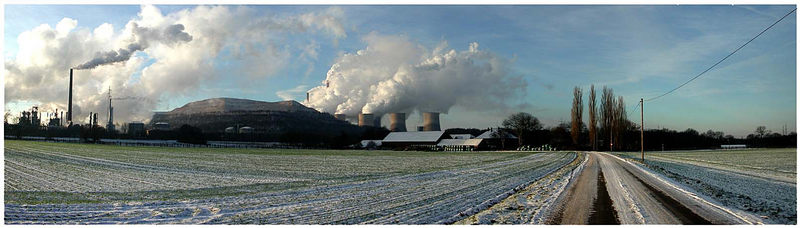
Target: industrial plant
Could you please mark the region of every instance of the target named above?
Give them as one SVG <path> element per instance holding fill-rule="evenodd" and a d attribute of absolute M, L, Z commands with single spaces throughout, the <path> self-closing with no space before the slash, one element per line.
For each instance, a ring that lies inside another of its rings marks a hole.
<path fill-rule="evenodd" d="M 301 143 L 315 147 L 335 147 L 346 148 L 361 147 L 403 150 L 451 150 L 464 151 L 494 149 L 502 149 L 501 145 L 495 142 L 489 129 L 486 134 L 478 136 L 467 134 L 449 134 L 441 129 L 439 112 L 421 112 L 421 125 L 412 127 L 417 131 L 408 131 L 407 120 L 408 115 L 404 112 L 362 113 L 352 116 L 342 113 L 335 114 L 320 112 L 295 101 L 270 102 L 233 98 L 214 98 L 193 102 L 166 112 L 155 112 L 149 122 L 133 121 L 119 125 L 114 123 L 114 101 L 144 99 L 133 97 L 112 97 L 112 88 L 108 88 L 105 126 L 101 126 L 99 112 L 90 112 L 86 123 L 81 125 L 74 121 L 73 100 L 73 81 L 74 69 L 70 69 L 67 99 L 67 112 L 60 111 L 49 112 L 43 117 L 38 107 L 34 106 L 28 111 L 23 111 L 18 119 L 17 124 L 6 124 L 7 135 L 20 137 L 24 135 L 41 135 L 47 138 L 58 137 L 80 137 L 82 141 L 100 143 L 100 138 L 117 139 L 157 139 L 162 140 L 179 139 L 187 127 L 199 133 L 202 142 L 209 140 L 229 141 Z M 388 117 L 388 125 L 382 126 L 383 117 Z"/>

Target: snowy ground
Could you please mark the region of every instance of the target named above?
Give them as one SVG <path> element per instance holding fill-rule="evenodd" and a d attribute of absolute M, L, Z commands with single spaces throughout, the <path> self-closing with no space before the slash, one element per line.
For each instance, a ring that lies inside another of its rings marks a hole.
<path fill-rule="evenodd" d="M 545 224 L 561 194 L 567 186 L 570 180 L 574 180 L 586 161 L 586 153 L 579 153 L 577 159 L 558 170 L 546 176 L 535 181 L 523 189 L 491 207 L 474 215 L 457 222 L 454 224 Z"/>
<path fill-rule="evenodd" d="M 646 168 L 657 172 L 701 194 L 709 197 L 725 206 L 757 215 L 766 223 L 787 224 L 797 224 L 796 205 L 797 201 L 796 188 L 796 171 L 790 171 L 790 167 L 796 167 L 794 153 L 790 153 L 785 150 L 751 150 L 729 151 L 695 151 L 652 153 L 646 153 Z M 639 153 L 617 153 L 617 155 L 631 159 L 639 159 Z"/>
<path fill-rule="evenodd" d="M 15 141 L 5 140 L 5 223 L 10 224 L 27 224 L 196 223 L 322 224 L 389 223 L 415 224 L 450 223 L 460 220 L 490 206 L 534 181 L 574 161 L 577 153 L 434 153 L 412 152 L 268 150 L 203 149 L 193 148 L 141 148 Z"/>

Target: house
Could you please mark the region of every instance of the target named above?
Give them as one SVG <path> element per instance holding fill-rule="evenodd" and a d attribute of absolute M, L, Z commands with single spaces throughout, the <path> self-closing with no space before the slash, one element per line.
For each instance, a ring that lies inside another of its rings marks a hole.
<path fill-rule="evenodd" d="M 492 150 L 512 149 L 517 148 L 518 144 L 518 137 L 506 130 L 501 130 L 497 128 L 490 128 L 490 129 L 481 134 L 474 138 L 479 139 L 483 139 L 483 144 L 484 142 L 486 148 Z"/>

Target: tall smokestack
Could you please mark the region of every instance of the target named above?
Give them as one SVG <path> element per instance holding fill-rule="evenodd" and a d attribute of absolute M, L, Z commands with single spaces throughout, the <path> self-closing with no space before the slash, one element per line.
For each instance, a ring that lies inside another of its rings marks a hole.
<path fill-rule="evenodd" d="M 358 115 L 358 120 L 359 126 L 374 126 L 374 119 L 373 114 L 366 114 L 362 113 Z"/>
<path fill-rule="evenodd" d="M 390 121 L 390 125 L 389 130 L 393 132 L 404 132 L 408 130 L 406 130 L 405 117 L 405 113 L 390 113 L 389 116 Z"/>
<path fill-rule="evenodd" d="M 106 126 L 107 130 L 108 130 L 111 132 L 115 131 L 114 130 L 113 119 L 113 112 L 112 99 L 111 90 L 109 86 L 109 92 L 108 96 L 109 100 L 108 115 L 108 122 Z"/>
<path fill-rule="evenodd" d="M 423 115 L 423 130 L 426 131 L 440 131 L 439 113 L 435 112 L 424 112 Z"/>
<path fill-rule="evenodd" d="M 72 97 L 73 77 L 73 69 L 70 69 L 69 89 L 69 93 L 68 98 L 69 99 L 68 103 L 67 120 L 67 124 L 70 125 L 72 124 Z"/>

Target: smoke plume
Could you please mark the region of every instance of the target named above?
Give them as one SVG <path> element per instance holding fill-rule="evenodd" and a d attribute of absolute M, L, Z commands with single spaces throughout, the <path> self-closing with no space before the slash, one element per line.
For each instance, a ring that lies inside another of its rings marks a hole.
<path fill-rule="evenodd" d="M 323 84 L 310 90 L 310 99 L 305 104 L 322 112 L 352 115 L 363 113 L 381 114 L 391 112 L 436 112 L 447 113 L 451 107 L 458 105 L 470 110 L 491 110 L 506 109 L 510 107 L 509 101 L 524 94 L 527 84 L 520 76 L 513 75 L 509 69 L 510 61 L 491 52 L 480 50 L 478 43 L 471 43 L 467 50 L 459 51 L 448 49 L 447 43 L 443 42 L 431 51 L 417 44 L 413 43 L 405 36 L 384 36 L 373 33 L 364 38 L 367 45 L 365 49 L 341 56 L 331 67 Z"/>
<path fill-rule="evenodd" d="M 132 23 L 134 38 L 138 42 L 129 44 L 125 48 L 121 48 L 116 51 L 98 52 L 93 59 L 89 61 L 72 68 L 78 70 L 95 68 L 100 65 L 108 64 L 126 61 L 131 57 L 134 52 L 143 50 L 148 47 L 151 42 L 158 42 L 170 45 L 180 42 L 188 42 L 192 40 L 192 36 L 183 31 L 185 27 L 181 24 L 177 24 L 168 26 L 159 32 L 158 30 L 150 28 L 139 27 L 136 23 Z"/>

